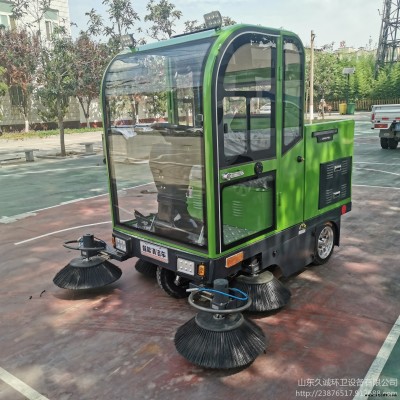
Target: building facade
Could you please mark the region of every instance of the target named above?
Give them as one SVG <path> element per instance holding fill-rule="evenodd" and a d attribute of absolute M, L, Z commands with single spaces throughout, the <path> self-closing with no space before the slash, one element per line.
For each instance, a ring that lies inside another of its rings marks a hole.
<path fill-rule="evenodd" d="M 56 26 L 63 26 L 70 35 L 70 20 L 68 0 L 51 0 L 50 7 L 45 13 L 39 24 L 35 22 L 40 14 L 37 1 L 29 1 L 29 6 L 25 15 L 21 19 L 15 20 L 13 17 L 13 2 L 5 0 L 0 0 L 0 29 L 13 29 L 25 27 L 34 33 L 41 35 L 43 41 L 49 40 Z M 15 100 L 8 94 L 1 99 L 2 115 L 2 120 L 0 120 L 0 127 L 5 131 L 25 130 L 25 119 L 19 109 L 15 104 Z M 76 127 L 80 125 L 80 108 L 76 99 L 71 99 L 69 110 L 65 120 L 65 126 Z M 56 123 L 46 123 L 41 120 L 37 112 L 37 105 L 32 104 L 31 114 L 28 119 L 31 127 L 37 127 L 52 128 L 56 126 Z"/>

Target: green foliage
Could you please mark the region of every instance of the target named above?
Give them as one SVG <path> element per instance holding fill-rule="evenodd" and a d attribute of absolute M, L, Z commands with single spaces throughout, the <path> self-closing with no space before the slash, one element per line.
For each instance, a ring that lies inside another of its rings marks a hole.
<path fill-rule="evenodd" d="M 393 66 L 388 65 L 384 66 L 379 72 L 377 79 L 373 84 L 372 91 L 373 98 L 378 99 L 391 99 L 399 97 L 400 89 L 400 64 L 396 62 Z"/>
<path fill-rule="evenodd" d="M 84 14 L 89 17 L 88 29 L 84 32 L 88 35 L 98 36 L 103 35 L 108 38 L 110 47 L 117 49 L 120 47 L 121 36 L 131 32 L 135 25 L 135 21 L 140 20 L 139 16 L 133 8 L 130 0 L 103 0 L 102 3 L 108 6 L 107 12 L 109 16 L 108 20 L 110 24 L 106 24 L 100 14 L 95 9 L 91 9 L 91 11 Z"/>
<path fill-rule="evenodd" d="M 74 59 L 73 63 L 75 72 L 75 95 L 78 99 L 88 124 L 90 106 L 94 99 L 99 98 L 100 89 L 100 85 L 104 71 L 113 54 L 110 48 L 103 44 L 94 42 L 87 34 L 82 33 L 74 43 Z"/>
<path fill-rule="evenodd" d="M 17 107 L 27 120 L 30 111 L 31 95 L 35 86 L 35 79 L 40 57 L 40 49 L 38 37 L 29 33 L 25 28 L 21 30 L 0 30 L 0 65 L 3 69 L 5 81 L 10 89 L 14 89 L 19 95 L 17 99 L 12 104 Z"/>
<path fill-rule="evenodd" d="M 146 8 L 149 13 L 145 16 L 144 20 L 152 22 L 154 24 L 147 31 L 150 37 L 157 40 L 162 40 L 170 38 L 175 32 L 173 29 L 175 22 L 181 18 L 182 12 L 176 9 L 174 4 L 171 3 L 166 0 L 160 0 L 157 4 L 154 0 L 150 0 Z"/>
<path fill-rule="evenodd" d="M 75 84 L 74 49 L 72 41 L 69 37 L 58 35 L 57 33 L 53 36 L 51 48 L 44 48 L 42 51 L 42 65 L 39 80 L 39 86 L 37 94 L 44 108 L 39 112 L 45 121 L 59 121 L 64 118 L 67 112 L 69 104 L 69 97 L 74 96 Z"/>
<path fill-rule="evenodd" d="M 324 51 L 316 51 L 314 57 L 314 103 L 322 98 L 328 101 L 345 101 L 348 97 L 349 101 L 364 98 L 370 98 L 374 96 L 374 75 L 375 55 L 371 53 L 359 54 L 355 53 L 343 54 L 339 52 L 334 52 L 330 47 L 325 47 Z M 355 68 L 355 73 L 349 76 L 343 74 L 343 68 Z M 309 82 L 309 54 L 307 54 L 306 77 Z"/>
<path fill-rule="evenodd" d="M 57 121 L 60 131 L 61 154 L 65 156 L 64 129 L 64 119 L 69 107 L 70 97 L 74 96 L 76 87 L 75 80 L 74 53 L 74 47 L 71 38 L 65 35 L 65 29 L 59 28 L 53 34 L 50 47 L 42 48 L 42 63 L 38 81 L 39 85 L 37 92 L 37 96 L 43 108 L 39 112 L 40 116 L 46 121 Z"/>

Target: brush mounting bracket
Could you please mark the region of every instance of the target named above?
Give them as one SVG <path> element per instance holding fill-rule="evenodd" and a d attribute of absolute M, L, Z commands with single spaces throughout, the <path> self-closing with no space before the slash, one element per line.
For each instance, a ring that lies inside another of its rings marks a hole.
<path fill-rule="evenodd" d="M 205 312 L 215 314 L 228 314 L 239 313 L 249 308 L 252 302 L 251 298 L 246 299 L 246 303 L 241 306 L 236 306 L 231 308 L 221 309 L 215 308 L 211 308 L 211 303 L 209 308 L 199 304 L 201 292 L 196 292 L 192 292 L 189 296 L 188 301 L 190 305 L 199 310 Z M 202 298 L 204 304 L 204 295 Z M 243 302 L 245 301 L 240 301 Z"/>
<path fill-rule="evenodd" d="M 89 258 L 94 256 L 105 250 L 107 246 L 105 242 L 100 239 L 93 237 L 95 236 L 90 234 L 86 234 L 77 240 L 73 240 L 64 242 L 63 247 L 73 250 L 77 250 L 81 251 L 81 256 Z"/>

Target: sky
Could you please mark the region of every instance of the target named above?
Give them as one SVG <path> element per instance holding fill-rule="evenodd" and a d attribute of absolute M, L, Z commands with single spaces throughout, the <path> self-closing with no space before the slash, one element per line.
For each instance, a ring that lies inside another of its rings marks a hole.
<path fill-rule="evenodd" d="M 345 42 L 346 46 L 355 48 L 372 46 L 377 47 L 379 38 L 383 0 L 224 0 L 170 0 L 183 15 L 176 27 L 176 33 L 183 33 L 183 21 L 194 20 L 203 21 L 203 15 L 214 10 L 219 10 L 223 16 L 228 16 L 239 23 L 255 24 L 275 28 L 283 28 L 298 34 L 305 46 L 310 46 L 311 30 L 315 32 L 315 48 L 334 42 L 334 48 L 338 48 L 341 42 Z M 87 26 L 88 20 L 85 14 L 93 8 L 99 12 L 103 17 L 107 18 L 106 6 L 102 5 L 102 0 L 68 0 L 69 4 L 71 21 L 77 24 L 79 28 L 73 28 L 72 33 L 75 38 L 78 32 Z M 133 7 L 143 21 L 146 11 L 147 0 L 132 0 Z M 135 26 L 145 28 L 145 22 L 137 22 Z"/>

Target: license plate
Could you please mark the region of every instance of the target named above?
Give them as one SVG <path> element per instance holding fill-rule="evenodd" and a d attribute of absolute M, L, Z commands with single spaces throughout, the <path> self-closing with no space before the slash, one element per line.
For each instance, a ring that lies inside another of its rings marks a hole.
<path fill-rule="evenodd" d="M 140 250 L 142 255 L 146 256 L 165 263 L 168 263 L 168 249 L 164 247 L 158 246 L 147 242 L 141 241 L 140 242 Z"/>

